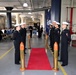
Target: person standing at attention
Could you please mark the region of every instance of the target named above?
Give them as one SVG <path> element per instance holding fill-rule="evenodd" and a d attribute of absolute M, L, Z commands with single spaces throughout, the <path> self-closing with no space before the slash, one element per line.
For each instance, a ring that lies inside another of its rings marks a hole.
<path fill-rule="evenodd" d="M 21 39 L 24 44 L 24 48 L 25 48 L 24 50 L 24 54 L 26 54 L 25 49 L 26 49 L 26 28 L 25 23 L 22 23 L 21 26 L 20 35 L 21 33 Z"/>
<path fill-rule="evenodd" d="M 19 24 L 15 24 L 17 25 L 13 25 L 15 26 L 15 30 L 13 34 L 14 45 L 15 51 L 15 64 L 18 64 L 16 65 L 20 64 L 20 46 L 21 40 L 20 29 L 20 25 Z"/>
<path fill-rule="evenodd" d="M 31 39 L 32 38 L 32 34 L 33 28 L 30 24 L 29 28 L 30 34 Z"/>
<path fill-rule="evenodd" d="M 64 66 L 68 65 L 68 44 L 71 40 L 71 37 L 70 32 L 67 28 L 68 23 L 67 22 L 63 22 L 62 25 L 61 40 L 61 54 L 60 61 L 62 62 L 62 66 Z"/>
<path fill-rule="evenodd" d="M 59 27 L 60 23 L 58 22 L 56 22 L 54 32 L 54 43 L 57 42 L 58 46 L 58 57 L 59 55 L 59 49 L 60 37 L 60 28 Z"/>

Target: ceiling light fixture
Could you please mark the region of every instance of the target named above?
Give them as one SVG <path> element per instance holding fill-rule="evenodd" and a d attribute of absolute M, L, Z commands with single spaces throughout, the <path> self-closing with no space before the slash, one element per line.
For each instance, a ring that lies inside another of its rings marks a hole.
<path fill-rule="evenodd" d="M 23 7 L 28 7 L 28 5 L 29 4 L 25 3 L 24 2 Z"/>
<path fill-rule="evenodd" d="M 30 11 L 28 14 L 32 14 Z"/>
<path fill-rule="evenodd" d="M 33 16 L 30 17 L 33 18 Z"/>

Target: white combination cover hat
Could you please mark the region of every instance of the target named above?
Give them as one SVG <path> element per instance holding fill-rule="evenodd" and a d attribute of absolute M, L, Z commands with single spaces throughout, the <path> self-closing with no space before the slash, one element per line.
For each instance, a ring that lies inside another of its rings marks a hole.
<path fill-rule="evenodd" d="M 56 24 L 56 21 L 52 21 L 55 22 Z"/>
<path fill-rule="evenodd" d="M 62 22 L 62 24 L 68 25 L 70 23 L 66 22 Z"/>
<path fill-rule="evenodd" d="M 23 25 L 27 23 L 22 23 L 19 25 Z"/>
<path fill-rule="evenodd" d="M 20 24 L 16 24 L 16 25 L 13 26 L 15 27 L 20 26 Z"/>
<path fill-rule="evenodd" d="M 49 25 L 54 25 L 51 23 L 49 23 Z"/>
<path fill-rule="evenodd" d="M 55 23 L 58 25 L 60 25 L 60 23 L 58 22 Z"/>

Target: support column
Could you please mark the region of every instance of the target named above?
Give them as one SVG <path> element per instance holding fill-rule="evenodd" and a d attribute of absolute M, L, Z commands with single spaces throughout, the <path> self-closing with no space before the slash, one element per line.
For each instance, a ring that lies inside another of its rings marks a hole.
<path fill-rule="evenodd" d="M 25 16 L 23 22 L 27 24 L 26 21 L 26 19 Z"/>
<path fill-rule="evenodd" d="M 61 12 L 61 0 L 52 0 L 51 11 L 51 20 L 54 21 L 54 20 L 60 22 Z"/>
<path fill-rule="evenodd" d="M 26 23 L 26 21 L 25 16 L 21 15 L 20 14 L 21 22 L 22 23 Z"/>
<path fill-rule="evenodd" d="M 20 19 L 19 14 L 16 14 L 16 24 L 19 24 L 20 23 Z"/>
<path fill-rule="evenodd" d="M 7 28 L 11 28 L 12 27 L 12 23 L 11 12 L 13 8 L 14 7 L 5 7 L 7 11 Z"/>
<path fill-rule="evenodd" d="M 52 10 L 48 9 L 46 10 L 45 11 L 45 23 L 46 33 L 49 34 L 49 28 L 50 28 L 48 23 L 49 21 L 50 19 L 51 21 L 51 11 Z"/>
<path fill-rule="evenodd" d="M 45 18 L 44 11 L 39 18 L 40 20 L 40 25 L 44 26 L 43 27 L 44 29 L 45 25 Z"/>
<path fill-rule="evenodd" d="M 21 23 L 25 22 L 24 21 L 24 17 L 21 17 Z"/>

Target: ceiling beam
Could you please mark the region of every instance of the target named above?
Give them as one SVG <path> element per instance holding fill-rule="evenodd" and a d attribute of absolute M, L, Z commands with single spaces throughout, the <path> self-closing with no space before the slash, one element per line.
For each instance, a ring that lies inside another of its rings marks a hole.
<path fill-rule="evenodd" d="M 43 0 L 43 8 L 45 4 L 45 0 Z"/>
<path fill-rule="evenodd" d="M 30 1 L 31 9 L 34 9 L 33 1 L 31 0 Z"/>
<path fill-rule="evenodd" d="M 28 12 L 34 12 L 43 11 L 47 9 L 50 9 L 52 7 L 46 7 L 44 8 L 40 8 L 32 10 L 14 10 L 10 11 L 4 10 L 0 10 L 0 13 L 5 12 L 3 13 L 8 12 L 13 12 L 14 13 L 23 12 L 27 13 Z"/>
<path fill-rule="evenodd" d="M 18 1 L 24 10 L 23 3 L 20 1 L 22 0 L 18 0 Z"/>

